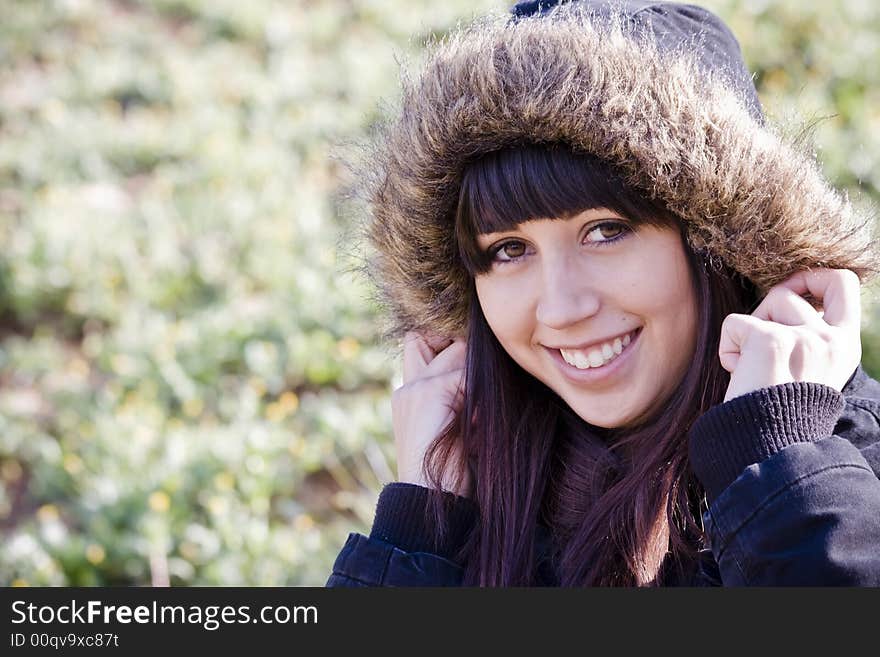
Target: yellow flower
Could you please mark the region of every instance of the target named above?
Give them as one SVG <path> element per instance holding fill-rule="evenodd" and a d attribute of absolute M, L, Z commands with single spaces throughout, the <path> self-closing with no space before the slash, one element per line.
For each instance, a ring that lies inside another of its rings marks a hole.
<path fill-rule="evenodd" d="M 89 374 L 90 370 L 88 362 L 84 359 L 79 357 L 75 357 L 68 364 L 69 371 L 73 374 L 81 378 L 85 377 Z"/>
<path fill-rule="evenodd" d="M 303 513 L 297 516 L 294 521 L 294 527 L 296 531 L 308 531 L 314 528 L 315 524 L 314 519 L 308 514 Z"/>
<path fill-rule="evenodd" d="M 63 468 L 71 475 L 75 475 L 81 472 L 83 468 L 83 463 L 79 456 L 75 454 L 66 454 L 63 459 Z"/>
<path fill-rule="evenodd" d="M 298 395 L 291 391 L 286 391 L 279 398 L 278 402 L 287 414 L 292 414 L 298 409 L 299 403 Z"/>
<path fill-rule="evenodd" d="M 299 436 L 293 435 L 290 440 L 288 447 L 288 450 L 291 455 L 296 458 L 300 457 L 303 453 L 305 449 L 305 441 Z"/>
<path fill-rule="evenodd" d="M 97 565 L 104 561 L 106 553 L 103 547 L 95 543 L 91 543 L 86 547 L 85 554 L 87 560 L 93 565 Z"/>
<path fill-rule="evenodd" d="M 207 506 L 211 513 L 218 516 L 222 516 L 226 514 L 228 509 L 228 504 L 225 498 L 218 496 L 212 496 L 208 501 Z"/>
<path fill-rule="evenodd" d="M 37 517 L 42 522 L 48 522 L 57 521 L 59 518 L 59 509 L 53 504 L 46 504 L 37 509 Z"/>
<path fill-rule="evenodd" d="M 183 405 L 183 411 L 188 417 L 195 418 L 200 416 L 204 409 L 204 404 L 202 400 L 197 398 L 186 399 Z"/>
<path fill-rule="evenodd" d="M 0 467 L 0 475 L 4 479 L 10 482 L 15 482 L 19 480 L 23 473 L 21 466 L 16 460 L 10 460 L 2 463 Z"/>
<path fill-rule="evenodd" d="M 150 495 L 148 500 L 149 506 L 153 511 L 160 512 L 167 512 L 170 507 L 170 498 L 164 491 L 155 491 Z"/>
<path fill-rule="evenodd" d="M 220 490 L 227 491 L 232 489 L 235 484 L 235 478 L 231 473 L 223 471 L 215 475 L 213 479 L 215 487 Z"/>
<path fill-rule="evenodd" d="M 337 350 L 340 357 L 344 360 L 351 360 L 360 350 L 360 344 L 354 339 L 350 337 L 345 337 L 337 342 Z"/>
<path fill-rule="evenodd" d="M 299 405 L 299 400 L 296 394 L 288 390 L 282 394 L 277 401 L 271 403 L 266 406 L 266 417 L 273 422 L 278 422 L 282 421 L 297 410 Z"/>

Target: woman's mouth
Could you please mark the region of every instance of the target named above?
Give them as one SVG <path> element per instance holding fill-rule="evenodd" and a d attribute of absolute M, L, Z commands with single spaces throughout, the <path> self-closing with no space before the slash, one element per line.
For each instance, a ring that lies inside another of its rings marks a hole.
<path fill-rule="evenodd" d="M 586 349 L 559 349 L 547 348 L 549 353 L 565 377 L 574 383 L 585 384 L 601 382 L 613 376 L 626 365 L 639 342 L 642 327 L 605 343 Z"/>
<path fill-rule="evenodd" d="M 580 370 L 603 367 L 618 358 L 626 348 L 637 335 L 639 328 L 630 332 L 611 341 L 598 345 L 587 350 L 577 350 L 559 349 L 560 353 L 565 362 Z"/>

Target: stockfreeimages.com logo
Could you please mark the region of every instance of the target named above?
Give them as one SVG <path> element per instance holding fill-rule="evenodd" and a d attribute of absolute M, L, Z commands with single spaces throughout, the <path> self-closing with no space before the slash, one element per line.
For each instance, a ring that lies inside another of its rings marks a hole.
<path fill-rule="evenodd" d="M 165 605 L 154 601 L 148 605 L 105 605 L 101 600 L 91 600 L 83 604 L 73 600 L 68 604 L 58 605 L 38 605 L 19 600 L 12 603 L 12 624 L 81 624 L 86 625 L 96 623 L 113 624 L 184 624 L 199 625 L 210 631 L 218 629 L 221 625 L 253 623 L 274 624 L 317 624 L 318 617 L 317 608 L 313 606 L 263 606 L 253 614 L 250 605 L 237 606 L 227 605 Z"/>

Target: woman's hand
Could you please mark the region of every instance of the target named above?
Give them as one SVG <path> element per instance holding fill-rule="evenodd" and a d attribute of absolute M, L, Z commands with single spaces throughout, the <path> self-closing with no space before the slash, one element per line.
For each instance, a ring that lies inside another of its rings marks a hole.
<path fill-rule="evenodd" d="M 411 331 L 404 337 L 403 385 L 392 393 L 392 421 L 397 455 L 398 481 L 430 487 L 423 474 L 422 465 L 428 448 L 460 410 L 463 403 L 466 341 L 462 339 L 452 340 L 426 336 Z M 462 450 L 459 442 L 457 451 L 451 455 L 448 467 L 441 480 L 441 488 L 468 498 L 471 492 L 470 475 L 466 468 L 463 482 L 455 486 L 454 476 L 461 464 Z"/>
<path fill-rule="evenodd" d="M 860 283 L 856 273 L 843 269 L 820 269 L 809 272 L 799 272 L 771 289 L 766 297 L 751 315 L 729 314 L 722 323 L 719 353 L 721 365 L 732 374 L 724 402 L 764 387 L 795 381 L 819 382 L 841 391 L 861 360 L 860 325 Z M 818 312 L 803 296 L 807 292 L 823 306 Z"/>

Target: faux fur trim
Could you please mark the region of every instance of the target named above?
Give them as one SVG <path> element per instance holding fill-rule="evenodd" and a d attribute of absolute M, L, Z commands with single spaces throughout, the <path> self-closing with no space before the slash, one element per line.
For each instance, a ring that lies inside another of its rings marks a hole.
<path fill-rule="evenodd" d="M 427 330 L 450 336 L 465 334 L 471 280 L 459 261 L 452 227 L 463 165 L 483 153 L 521 143 L 563 142 L 613 163 L 623 171 L 629 183 L 662 202 L 685 221 L 687 238 L 694 249 L 731 267 L 755 283 L 762 293 L 794 272 L 815 267 L 849 268 L 864 282 L 878 272 L 880 260 L 868 217 L 859 217 L 847 199 L 826 183 L 812 155 L 805 153 L 770 126 L 761 126 L 723 82 L 700 71 L 687 50 L 661 53 L 647 34 L 635 35 L 620 20 L 600 21 L 571 4 L 542 17 L 511 21 L 509 14 L 491 16 L 459 29 L 431 46 L 419 76 L 410 79 L 404 70 L 400 111 L 378 132 L 363 178 L 370 215 L 364 232 L 373 250 L 369 267 L 391 321 L 390 334 L 399 336 L 409 329 Z"/>

